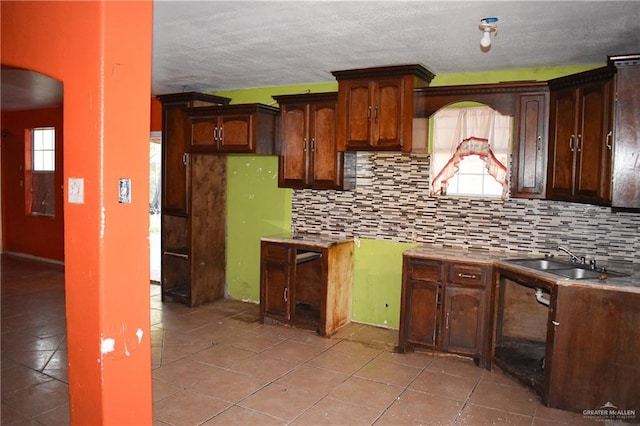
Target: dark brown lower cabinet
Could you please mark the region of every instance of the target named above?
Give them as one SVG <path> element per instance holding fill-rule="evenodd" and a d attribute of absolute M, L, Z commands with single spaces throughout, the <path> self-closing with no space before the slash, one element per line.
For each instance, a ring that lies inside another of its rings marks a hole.
<path fill-rule="evenodd" d="M 488 285 L 491 275 L 491 266 L 467 263 L 452 262 L 414 257 L 405 254 L 403 262 L 403 278 L 399 340 L 399 352 L 411 351 L 416 347 L 470 356 L 480 365 L 484 365 L 488 346 L 486 337 L 487 323 L 489 318 L 487 309 Z"/>
<path fill-rule="evenodd" d="M 513 271 L 498 265 L 495 269 L 494 292 L 495 296 L 489 368 L 494 364 L 536 391 L 544 403 L 550 407 L 582 413 L 586 410 L 611 410 L 616 407 L 615 411 L 635 410 L 637 416 L 640 405 L 640 369 L 638 365 L 640 350 L 640 293 L 592 284 L 560 283 L 555 280 L 542 280 L 539 275 Z M 610 420 L 623 420 L 638 421 L 638 417 L 624 419 L 613 416 Z"/>
<path fill-rule="evenodd" d="M 351 314 L 353 271 L 353 240 L 317 243 L 307 240 L 286 239 L 279 241 L 261 241 L 260 317 L 263 322 L 273 321 L 314 330 L 322 336 L 329 336 L 350 322 Z"/>

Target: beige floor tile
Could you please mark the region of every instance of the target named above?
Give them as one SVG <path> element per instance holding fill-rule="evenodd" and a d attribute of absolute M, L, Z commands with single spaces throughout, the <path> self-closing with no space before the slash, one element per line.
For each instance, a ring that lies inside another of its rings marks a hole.
<path fill-rule="evenodd" d="M 14 367 L 10 368 L 2 368 L 1 387 L 1 393 L 4 399 L 5 396 L 17 390 L 31 387 L 32 386 L 52 380 L 49 376 L 22 365 L 16 363 Z M 2 361 L 3 367 L 5 363 L 4 352 L 3 354 Z"/>
<path fill-rule="evenodd" d="M 345 381 L 350 376 L 329 370 L 302 365 L 284 376 L 278 379 L 276 383 L 284 384 L 296 389 L 299 389 L 311 393 L 322 395 L 326 394 Z"/>
<path fill-rule="evenodd" d="M 414 390 L 430 393 L 464 402 L 471 393 L 478 382 L 478 379 L 471 377 L 461 377 L 435 371 L 425 370 L 411 383 L 409 387 Z"/>
<path fill-rule="evenodd" d="M 269 380 L 262 379 L 231 371 L 224 370 L 215 375 L 203 378 L 191 388 L 201 393 L 227 401 L 234 403 L 238 402 L 265 386 Z"/>
<path fill-rule="evenodd" d="M 336 351 L 362 357 L 366 357 L 370 359 L 374 358 L 384 351 L 384 349 L 378 346 L 368 345 L 358 342 L 343 340 L 334 346 L 329 350 Z"/>
<path fill-rule="evenodd" d="M 230 425 L 244 426 L 253 425 L 266 425 L 270 426 L 287 425 L 286 421 L 242 407 L 237 406 L 233 406 L 212 419 L 204 423 L 203 426 L 217 425 L 221 425 L 225 426 Z"/>
<path fill-rule="evenodd" d="M 357 372 L 354 376 L 380 382 L 405 387 L 411 383 L 421 371 L 420 368 L 394 363 L 393 363 L 376 358 L 369 363 Z"/>
<path fill-rule="evenodd" d="M 539 404 L 539 398 L 530 390 L 520 387 L 508 386 L 485 382 L 480 382 L 471 396 L 469 402 L 475 405 L 506 411 L 531 417 L 534 413 L 536 408 Z"/>
<path fill-rule="evenodd" d="M 456 418 L 459 411 L 462 407 L 461 402 L 439 396 L 410 390 L 407 390 L 400 395 L 386 412 L 381 416 L 376 425 L 397 425 L 412 424 L 435 425 L 451 425 Z"/>
<path fill-rule="evenodd" d="M 152 397 L 153 403 L 160 401 L 183 390 L 183 387 L 170 383 L 165 382 L 157 379 L 152 379 Z"/>
<path fill-rule="evenodd" d="M 240 406 L 258 411 L 284 420 L 291 421 L 297 417 L 322 398 L 322 396 L 298 390 L 287 385 L 274 383 L 269 385 L 250 396 L 239 404 Z"/>
<path fill-rule="evenodd" d="M 430 364 L 433 360 L 433 356 L 429 354 L 416 352 L 412 352 L 400 353 L 392 351 L 385 351 L 379 355 L 377 359 L 399 364 L 406 365 L 419 368 L 423 368 Z"/>
<path fill-rule="evenodd" d="M 297 364 L 290 361 L 274 358 L 262 354 L 258 354 L 252 357 L 247 358 L 229 367 L 231 370 L 251 376 L 270 381 L 275 380 L 297 367 Z"/>
<path fill-rule="evenodd" d="M 202 378 L 216 374 L 224 370 L 217 367 L 189 359 L 185 358 L 163 366 L 153 371 L 153 378 L 161 380 L 167 383 L 172 383 L 184 387 L 189 387 L 201 380 Z"/>
<path fill-rule="evenodd" d="M 371 425 L 381 413 L 380 411 L 365 407 L 351 404 L 328 397 L 319 402 L 295 420 L 292 425 L 307 425 L 311 426 L 316 425 Z"/>
<path fill-rule="evenodd" d="M 34 418 L 38 423 L 47 426 L 65 426 L 70 424 L 70 411 L 69 404 L 65 404 Z M 5 424 L 9 424 L 11 423 L 6 423 L 2 422 Z"/>
<path fill-rule="evenodd" d="M 456 423 L 456 425 L 466 426 L 489 425 L 503 425 L 526 426 L 530 426 L 532 423 L 532 417 L 490 408 L 478 406 L 469 403 L 464 409 Z"/>
<path fill-rule="evenodd" d="M 381 411 L 388 407 L 400 394 L 405 388 L 354 377 L 350 377 L 331 391 L 329 395 L 331 398 L 357 405 L 365 406 L 375 410 Z"/>
<path fill-rule="evenodd" d="M 189 356 L 190 359 L 224 368 L 227 368 L 243 360 L 253 356 L 257 353 L 250 351 L 236 348 L 223 344 L 216 344 L 215 346 L 198 352 Z"/>
<path fill-rule="evenodd" d="M 307 363 L 308 365 L 331 370 L 344 374 L 351 375 L 359 370 L 371 361 L 371 356 L 360 356 L 344 352 L 337 351 L 332 348 L 311 359 Z"/>
<path fill-rule="evenodd" d="M 230 406 L 230 403 L 216 398 L 211 397 L 195 391 L 187 389 L 162 400 L 155 404 L 153 413 L 154 419 L 176 426 L 190 426 L 200 424 L 212 418 Z"/>
<path fill-rule="evenodd" d="M 287 360 L 294 362 L 301 363 L 305 362 L 322 352 L 324 349 L 317 346 L 286 340 L 288 341 L 283 341 L 263 352 L 264 355 Z"/>
<path fill-rule="evenodd" d="M 29 388 L 18 390 L 8 395 L 2 395 L 2 402 L 10 407 L 14 410 L 30 418 L 38 416 L 68 403 L 68 386 L 57 380 L 52 380 L 35 385 Z"/>

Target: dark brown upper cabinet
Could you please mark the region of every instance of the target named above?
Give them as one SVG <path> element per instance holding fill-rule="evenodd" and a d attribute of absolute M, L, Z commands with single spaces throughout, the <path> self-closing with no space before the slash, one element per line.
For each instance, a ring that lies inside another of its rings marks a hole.
<path fill-rule="evenodd" d="M 395 151 L 410 152 L 412 148 L 413 106 L 413 88 L 427 86 L 435 75 L 419 64 L 338 71 L 331 72 L 338 81 L 338 151 Z"/>
<path fill-rule="evenodd" d="M 631 55 L 615 56 L 609 58 L 609 63 L 616 67 L 615 86 L 615 94 L 613 146 L 614 159 L 612 169 L 612 176 L 613 182 L 611 203 L 612 207 L 640 209 L 640 98 L 638 90 L 640 86 L 640 54 Z"/>
<path fill-rule="evenodd" d="M 546 178 L 549 100 L 549 90 L 546 82 L 507 82 L 491 84 L 426 87 L 414 89 L 414 117 L 429 118 L 440 109 L 459 102 L 476 102 L 489 106 L 502 114 L 514 116 L 514 128 L 513 151 L 511 169 L 511 197 L 522 198 L 544 198 Z"/>
<path fill-rule="evenodd" d="M 278 109 L 267 105 L 259 104 L 238 104 L 212 107 L 194 108 L 188 108 L 187 113 L 191 121 L 191 151 L 201 153 L 249 153 L 267 155 L 275 155 L 277 151 L 277 141 L 276 137 Z"/>
<path fill-rule="evenodd" d="M 537 92 L 523 93 L 517 99 L 514 139 L 514 147 L 512 155 L 512 173 L 511 196 L 519 198 L 545 198 L 547 167 L 549 94 L 546 88 Z"/>
<path fill-rule="evenodd" d="M 606 205 L 611 203 L 611 171 L 612 149 L 611 141 L 613 121 L 611 104 L 612 98 L 613 69 L 609 67 L 605 67 L 549 81 L 550 93 L 550 133 L 548 163 L 547 192 L 547 199 Z"/>
<path fill-rule="evenodd" d="M 280 146 L 278 180 L 278 187 L 326 189 L 352 189 L 355 185 L 355 152 L 338 152 L 337 147 L 337 115 L 338 93 L 316 93 L 312 94 L 273 96 L 280 106 Z"/>
<path fill-rule="evenodd" d="M 162 207 L 163 213 L 187 216 L 189 211 L 189 204 L 191 187 L 190 176 L 190 157 L 191 153 L 190 144 L 191 137 L 189 119 L 186 112 L 186 108 L 219 105 L 227 105 L 231 99 L 194 92 L 181 93 L 160 95 L 156 97 L 162 104 L 162 114 L 163 118 L 162 135 Z"/>

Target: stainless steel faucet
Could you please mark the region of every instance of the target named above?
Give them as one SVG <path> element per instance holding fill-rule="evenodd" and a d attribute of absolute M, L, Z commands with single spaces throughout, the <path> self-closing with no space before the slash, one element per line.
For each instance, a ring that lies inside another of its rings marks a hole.
<path fill-rule="evenodd" d="M 586 262 L 586 258 L 584 257 L 579 257 L 577 256 L 567 248 L 559 245 L 557 248 L 558 250 L 566 252 L 571 258 L 571 262 L 585 264 Z"/>

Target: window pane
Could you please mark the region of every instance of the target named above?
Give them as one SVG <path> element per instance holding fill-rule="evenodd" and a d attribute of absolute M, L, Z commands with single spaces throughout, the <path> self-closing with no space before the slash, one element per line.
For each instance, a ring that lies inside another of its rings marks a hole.
<path fill-rule="evenodd" d="M 42 170 L 50 171 L 54 171 L 55 169 L 55 152 L 53 151 L 44 151 L 42 152 L 43 156 L 43 168 Z"/>
<path fill-rule="evenodd" d="M 55 147 L 55 134 L 53 129 L 42 129 L 43 143 L 43 149 L 53 150 Z"/>
<path fill-rule="evenodd" d="M 482 177 L 475 175 L 459 175 L 459 193 L 466 194 L 482 194 Z"/>
<path fill-rule="evenodd" d="M 37 150 L 42 150 L 43 148 L 43 136 L 42 132 L 35 128 L 32 134 L 33 136 L 33 147 L 34 151 Z"/>
<path fill-rule="evenodd" d="M 44 152 L 42 151 L 34 151 L 33 154 L 33 170 L 35 171 L 39 171 L 43 170 L 44 160 Z"/>
<path fill-rule="evenodd" d="M 501 196 L 502 194 L 503 188 L 501 184 L 496 181 L 493 177 L 487 174 L 484 180 L 484 195 Z"/>

